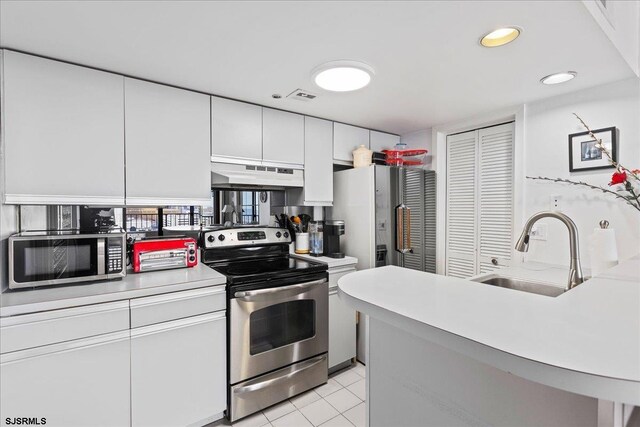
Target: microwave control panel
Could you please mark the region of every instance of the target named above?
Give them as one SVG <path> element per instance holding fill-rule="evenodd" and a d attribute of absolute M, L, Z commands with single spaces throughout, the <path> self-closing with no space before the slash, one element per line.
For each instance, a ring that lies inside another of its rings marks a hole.
<path fill-rule="evenodd" d="M 122 239 L 115 238 L 117 239 L 107 239 L 108 248 L 107 253 L 107 273 L 117 273 L 122 271 L 123 267 L 123 256 L 124 252 L 122 243 Z"/>

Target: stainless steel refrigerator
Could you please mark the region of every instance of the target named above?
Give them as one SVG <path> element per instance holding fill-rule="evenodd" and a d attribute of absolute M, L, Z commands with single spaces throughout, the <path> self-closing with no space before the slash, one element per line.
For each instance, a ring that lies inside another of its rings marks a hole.
<path fill-rule="evenodd" d="M 334 203 L 330 215 L 331 219 L 341 219 L 345 221 L 345 233 L 342 237 L 343 252 L 358 259 L 357 269 L 363 269 L 393 265 L 434 273 L 436 269 L 436 172 L 420 169 L 373 165 L 368 167 L 350 169 L 334 173 Z M 366 364 L 366 355 L 365 351 L 368 334 L 368 320 L 361 315 L 358 327 L 357 359 Z"/>

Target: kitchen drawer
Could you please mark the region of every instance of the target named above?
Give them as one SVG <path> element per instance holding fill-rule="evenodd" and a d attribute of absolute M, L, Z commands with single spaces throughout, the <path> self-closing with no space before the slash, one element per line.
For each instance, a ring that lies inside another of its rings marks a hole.
<path fill-rule="evenodd" d="M 328 270 L 329 276 L 329 289 L 334 288 L 332 287 L 337 287 L 338 281 L 339 279 L 347 274 L 351 273 L 356 271 L 355 266 L 346 266 L 344 267 L 339 267 L 332 269 Z"/>
<path fill-rule="evenodd" d="M 135 299 L 130 300 L 131 318 L 131 328 L 135 328 L 148 325 L 184 318 L 226 309 L 226 295 L 224 286 L 217 286 L 215 287 L 203 288 Z"/>
<path fill-rule="evenodd" d="M 5 353 L 104 334 L 125 330 L 129 330 L 129 301 L 115 302 L 77 307 L 9 317 L 0 319 L 0 333 L 2 337 L 0 341 L 0 353 Z"/>

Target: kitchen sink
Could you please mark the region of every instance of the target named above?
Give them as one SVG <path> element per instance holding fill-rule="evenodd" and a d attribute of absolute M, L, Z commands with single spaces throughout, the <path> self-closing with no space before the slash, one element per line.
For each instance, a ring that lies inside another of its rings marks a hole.
<path fill-rule="evenodd" d="M 491 274 L 471 279 L 471 280 L 479 283 L 531 293 L 552 297 L 556 297 L 565 292 L 565 289 L 561 287 L 549 284 L 527 280 L 518 279 L 506 277 L 495 274 Z"/>

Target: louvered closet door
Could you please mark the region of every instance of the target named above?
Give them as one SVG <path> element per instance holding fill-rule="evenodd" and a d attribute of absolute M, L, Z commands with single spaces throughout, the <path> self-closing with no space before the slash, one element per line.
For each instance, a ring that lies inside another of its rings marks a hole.
<path fill-rule="evenodd" d="M 432 171 L 425 171 L 424 178 L 425 187 L 424 192 L 425 213 L 424 220 L 424 271 L 436 274 L 436 239 L 437 235 L 436 230 L 436 209 L 437 191 L 436 172 Z"/>
<path fill-rule="evenodd" d="M 478 206 L 479 230 L 479 247 L 478 260 L 480 273 L 488 272 L 511 264 L 513 245 L 512 239 L 513 231 L 513 158 L 514 124 L 510 123 L 502 125 L 478 130 L 479 161 Z"/>
<path fill-rule="evenodd" d="M 472 276 L 476 273 L 476 246 L 477 238 L 476 209 L 477 130 L 447 137 L 447 181 L 446 252 L 445 275 L 465 278 Z"/>
<path fill-rule="evenodd" d="M 410 221 L 411 233 L 411 244 L 412 252 L 404 254 L 403 259 L 403 265 L 404 267 L 421 271 L 425 271 L 424 260 L 424 221 L 425 215 L 424 192 L 424 171 L 420 170 L 404 169 L 400 171 L 404 174 L 403 199 L 404 204 L 411 210 L 411 217 Z"/>

